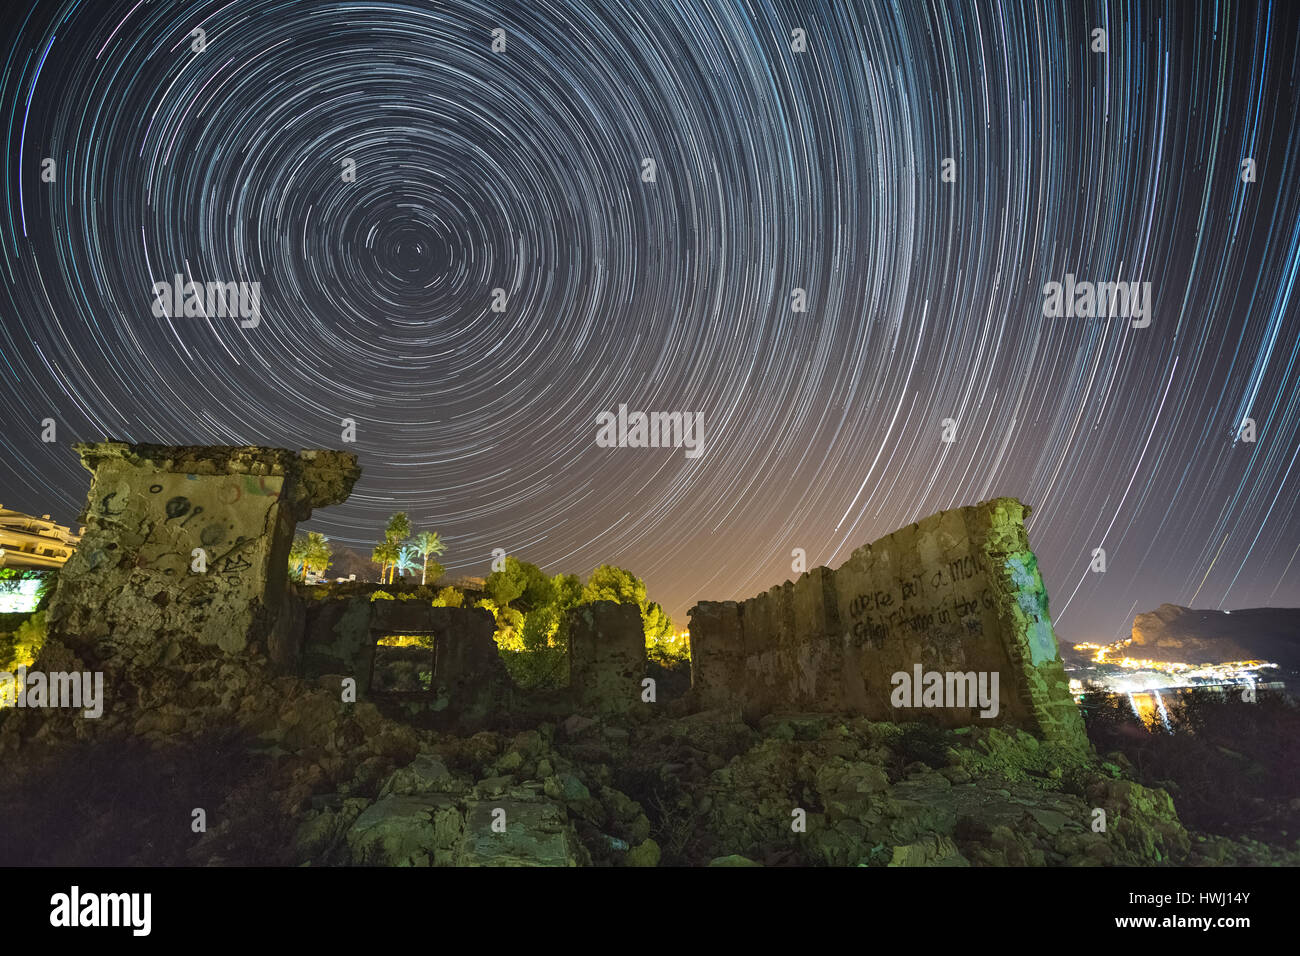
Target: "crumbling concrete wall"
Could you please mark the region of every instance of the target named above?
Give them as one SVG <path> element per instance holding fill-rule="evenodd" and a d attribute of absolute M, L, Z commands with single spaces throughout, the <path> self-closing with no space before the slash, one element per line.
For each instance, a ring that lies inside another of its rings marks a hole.
<path fill-rule="evenodd" d="M 376 642 L 386 635 L 431 635 L 434 653 L 431 687 L 418 711 L 429 713 L 446 712 L 449 722 L 461 727 L 477 726 L 508 707 L 511 684 L 494 639 L 495 625 L 491 612 L 481 608 L 435 607 L 425 600 L 374 600 L 363 594 L 350 597 L 309 602 L 301 667 L 305 677 L 338 675 L 355 679 L 361 696 L 370 695 Z M 408 706 L 419 702 L 407 700 Z"/>
<path fill-rule="evenodd" d="M 368 593 L 345 597 L 306 601 L 301 667 L 303 676 L 311 678 L 327 675 L 339 675 L 356 679 L 359 694 L 368 693 L 375 638 L 371 631 L 372 601 Z"/>
<path fill-rule="evenodd" d="M 481 608 L 434 607 L 421 601 L 379 600 L 372 604 L 371 634 L 375 636 L 386 634 L 432 633 L 434 637 L 434 659 L 431 695 L 434 710 L 446 710 L 462 727 L 482 723 L 505 707 L 511 685 L 494 638 L 495 623 L 491 613 Z"/>
<path fill-rule="evenodd" d="M 639 704 L 646 667 L 644 630 L 638 606 L 604 601 L 580 606 L 568 612 L 570 679 L 568 688 L 557 691 L 523 691 L 512 684 L 495 642 L 495 624 L 490 612 L 481 608 L 434 607 L 422 600 L 372 600 L 364 595 L 308 602 L 303 657 L 303 676 L 315 678 L 330 674 L 354 677 L 361 695 L 372 695 L 371 680 L 376 640 L 387 635 L 431 634 L 434 651 L 432 686 L 427 693 L 404 692 L 398 696 L 406 709 L 427 715 L 445 712 L 446 723 L 462 728 L 479 726 L 504 710 L 535 715 L 626 712 Z"/>
<path fill-rule="evenodd" d="M 87 529 L 78 549 L 63 568 L 49 612 L 49 634 L 89 662 L 118 664 L 137 671 L 180 656 L 181 646 L 195 644 L 228 656 L 264 656 L 285 672 L 296 666 L 303 619 L 287 584 L 287 557 L 297 522 L 310 518 L 311 509 L 344 501 L 360 473 L 354 455 L 333 451 L 303 451 L 253 447 L 182 447 L 107 442 L 74 446 L 92 477 L 87 506 L 81 517 Z"/>
<path fill-rule="evenodd" d="M 599 601 L 575 607 L 568 612 L 568 646 L 570 666 L 570 686 L 573 706 L 583 712 L 615 713 L 628 711 L 640 706 L 643 680 L 646 674 L 645 632 L 638 605 Z"/>
<path fill-rule="evenodd" d="M 1022 522 L 1030 510 L 1016 499 L 999 498 L 978 505 L 941 512 L 860 548 L 836 571 L 821 567 L 745 602 L 704 602 L 691 610 L 692 690 L 700 707 L 738 707 L 752 715 L 781 711 L 854 713 L 881 720 L 929 719 L 951 726 L 980 722 L 1018 726 L 1054 740 L 1080 745 L 1086 740 L 1060 659 L 1048 611 L 1047 596 Z M 896 674 L 914 675 L 920 673 L 997 673 L 999 690 L 996 717 L 982 717 L 979 704 L 895 707 Z"/>

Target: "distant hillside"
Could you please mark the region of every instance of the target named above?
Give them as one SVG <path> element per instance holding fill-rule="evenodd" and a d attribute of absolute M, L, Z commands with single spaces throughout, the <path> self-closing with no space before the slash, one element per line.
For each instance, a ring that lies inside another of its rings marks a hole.
<path fill-rule="evenodd" d="M 346 578 L 355 572 L 357 581 L 378 582 L 379 572 L 377 565 L 368 558 L 344 546 L 332 542 L 333 548 L 333 557 L 329 568 L 325 576 L 328 581 L 337 578 Z"/>
<path fill-rule="evenodd" d="M 1180 661 L 1190 663 L 1218 663 L 1251 659 L 1261 659 L 1278 663 L 1285 671 L 1300 668 L 1300 608 L 1261 608 L 1224 611 L 1194 609 L 1164 603 L 1156 610 L 1135 616 L 1132 632 L 1133 643 L 1126 649 L 1127 656 L 1164 661 Z"/>

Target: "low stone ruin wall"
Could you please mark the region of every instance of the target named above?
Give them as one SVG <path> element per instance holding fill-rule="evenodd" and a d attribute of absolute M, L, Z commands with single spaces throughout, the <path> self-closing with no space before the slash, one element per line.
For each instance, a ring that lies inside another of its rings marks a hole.
<path fill-rule="evenodd" d="M 570 678 L 568 689 L 552 692 L 526 692 L 514 687 L 501 660 L 494 638 L 495 624 L 489 611 L 479 608 L 435 607 L 422 600 L 373 600 L 365 594 L 345 598 L 311 601 L 307 604 L 302 674 L 310 679 L 330 675 L 354 678 L 361 697 L 385 696 L 372 687 L 377 639 L 389 635 L 431 635 L 432 682 L 428 692 L 389 694 L 413 713 L 444 714 L 447 723 L 465 729 L 478 727 L 507 712 L 567 714 L 625 712 L 638 706 L 646 667 L 644 631 L 637 605 L 601 601 L 571 609 L 568 619 Z"/>
<path fill-rule="evenodd" d="M 478 727 L 507 706 L 511 686 L 494 639 L 495 626 L 491 613 L 482 608 L 433 607 L 428 601 L 372 600 L 364 594 L 348 598 L 308 602 L 301 673 L 309 679 L 331 674 L 355 680 L 359 698 L 371 698 L 377 640 L 386 635 L 430 635 L 432 645 L 429 651 L 431 686 L 427 693 L 401 695 L 418 710 L 446 714 L 450 722 L 466 727 Z"/>
<path fill-rule="evenodd" d="M 264 669 L 271 675 L 312 678 L 336 675 L 355 680 L 359 698 L 368 695 L 376 642 L 383 635 L 432 634 L 429 693 L 418 705 L 466 727 L 511 712 L 629 712 L 641 707 L 647 659 L 638 608 L 604 601 L 574 608 L 568 621 L 570 684 L 566 691 L 530 695 L 512 686 L 495 646 L 492 616 L 482 609 L 433 607 L 428 600 L 378 600 L 363 592 L 304 602 L 287 582 L 287 558 L 296 525 L 318 507 L 345 501 L 360 473 L 354 457 L 340 452 L 226 447 L 176 447 L 110 442 L 76 446 L 92 477 L 80 546 L 64 568 L 48 613 L 49 648 L 63 648 L 106 676 L 108 703 L 129 701 L 133 712 L 159 707 L 171 724 L 184 719 L 191 700 L 217 698 L 234 707 L 241 674 Z M 755 716 L 775 711 L 838 712 L 890 720 L 928 717 L 950 725 L 981 721 L 1018 726 L 1052 739 L 1079 742 L 1083 731 L 1057 651 L 1044 588 L 1022 523 L 1029 510 L 1015 499 L 1004 498 L 940 513 L 859 549 L 835 572 L 822 567 L 745 602 L 703 602 L 692 610 L 692 696 L 697 707 L 738 707 Z M 900 696 L 898 675 L 917 685 Z M 951 681 L 954 675 L 971 675 L 972 685 Z"/>
<path fill-rule="evenodd" d="M 570 685 L 573 707 L 583 713 L 625 713 L 644 706 L 641 695 L 647 667 L 644 627 L 637 605 L 601 601 L 576 607 L 568 613 L 568 648 L 570 664 Z"/>
<path fill-rule="evenodd" d="M 423 712 L 445 712 L 449 723 L 464 729 L 511 711 L 629 710 L 637 702 L 646 667 L 643 629 L 637 607 L 601 602 L 575 609 L 570 617 L 572 682 L 566 691 L 533 696 L 514 688 L 499 657 L 491 613 L 479 608 L 433 607 L 428 600 L 374 600 L 367 590 L 305 601 L 288 582 L 288 556 L 297 523 L 310 517 L 313 508 L 344 502 L 360 474 L 354 455 L 338 452 L 246 447 L 180 447 L 106 442 L 75 446 L 91 476 L 82 543 L 63 569 L 48 613 L 49 648 L 65 648 L 87 666 L 104 672 L 108 707 L 126 702 L 132 714 L 159 708 L 174 725 L 196 701 L 225 696 L 225 704 L 238 705 L 231 689 L 254 670 L 285 677 L 319 678 L 334 674 L 355 681 L 358 700 L 369 696 L 376 641 L 386 635 L 431 634 L 430 692 L 407 701 Z"/>
<path fill-rule="evenodd" d="M 1016 726 L 1063 743 L 1083 746 L 1087 740 L 1060 661 L 1045 590 L 1023 523 L 1030 510 L 1016 499 L 999 498 L 978 505 L 941 512 L 856 550 L 837 570 L 820 567 L 744 602 L 702 602 L 691 610 L 692 692 L 700 708 L 736 707 L 753 716 L 774 712 L 836 712 L 894 721 L 928 719 L 949 726 L 983 723 Z M 980 681 L 997 706 L 981 706 L 977 698 Z M 992 675 L 997 675 L 997 695 L 992 695 Z M 974 675 L 973 683 L 956 675 Z"/>

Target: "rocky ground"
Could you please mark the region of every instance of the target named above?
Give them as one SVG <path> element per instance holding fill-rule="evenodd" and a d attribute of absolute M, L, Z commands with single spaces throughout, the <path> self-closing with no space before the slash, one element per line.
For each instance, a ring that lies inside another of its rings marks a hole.
<path fill-rule="evenodd" d="M 482 732 L 466 738 L 425 734 L 415 758 L 399 766 L 384 757 L 367 758 L 336 791 L 312 794 L 287 848 L 288 862 L 315 865 L 680 865 L 1003 866 L 1298 864 L 1300 853 L 1186 832 L 1168 794 L 1127 780 L 1125 766 L 1058 750 L 1026 734 L 976 728 L 956 732 L 819 716 L 773 716 L 754 728 L 727 713 L 711 712 L 661 721 L 598 720 L 578 715 L 515 733 Z M 504 822 L 504 832 L 493 832 L 494 814 Z"/>
<path fill-rule="evenodd" d="M 1284 848 L 1187 832 L 1166 791 L 1142 787 L 1122 757 L 1084 755 L 990 727 L 953 730 L 817 715 L 770 716 L 754 727 L 725 712 L 597 719 L 583 714 L 461 736 L 422 729 L 385 716 L 373 703 L 341 704 L 335 680 L 264 679 L 213 661 L 156 705 L 107 717 L 88 736 L 85 723 L 11 710 L 0 718 L 0 755 L 9 773 L 0 786 L 0 862 L 15 864 L 294 865 L 898 866 L 1299 865 L 1300 845 Z M 194 809 L 203 809 L 203 826 L 193 824 Z"/>

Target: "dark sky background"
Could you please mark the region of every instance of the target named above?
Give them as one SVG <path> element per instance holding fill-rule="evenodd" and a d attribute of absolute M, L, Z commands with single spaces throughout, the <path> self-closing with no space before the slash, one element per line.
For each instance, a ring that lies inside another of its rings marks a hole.
<path fill-rule="evenodd" d="M 1161 602 L 1220 608 L 1300 604 L 1300 142 L 1300 3 L 1011 3 L 707 0 L 489 3 L 67 1 L 24 6 L 5 4 L 0 106 L 5 162 L 0 188 L 0 503 L 74 522 L 88 482 L 68 443 L 105 438 L 168 443 L 351 448 L 365 470 L 349 503 L 319 512 L 308 526 L 367 553 L 394 509 L 445 536 L 452 573 L 485 574 L 495 547 L 555 571 L 583 573 L 607 560 L 638 572 L 681 627 L 695 600 L 743 598 L 792 577 L 791 549 L 805 548 L 809 565 L 839 566 L 855 547 L 938 510 L 1011 494 L 1036 509 L 1029 525 L 1062 641 L 1113 640 Z M 1153 316 L 1147 329 L 1119 319 L 1044 318 L 1042 286 L 1065 277 L 1152 282 Z M 179 271 L 198 281 L 261 281 L 263 320 L 152 317 L 152 284 Z M 703 412 L 706 452 L 595 447 L 595 415 L 617 408 Z M 1257 443 L 1233 441 L 1243 417 L 1257 421 Z M 342 418 L 357 420 L 356 445 L 340 444 Z M 1107 573 L 1088 572 L 1094 547 L 1107 549 Z M 45 417 L 57 420 L 59 444 L 41 443 Z M 1094 28 L 1107 30 L 1108 52 L 1089 50 Z M 42 158 L 56 159 L 57 182 L 41 182 Z M 942 419 L 957 420 L 957 441 L 940 442 Z M 791 311 L 792 289 L 807 290 L 807 312 Z M 1245 157 L 1257 160 L 1256 182 L 1240 181 Z M 940 181 L 943 158 L 954 157 L 956 182 Z M 642 159 L 656 160 L 656 182 L 641 181 Z M 794 28 L 806 30 L 807 52 L 790 49 Z M 506 311 L 491 311 L 495 287 L 508 291 Z M 356 182 L 342 181 L 343 159 L 356 160 Z"/>

